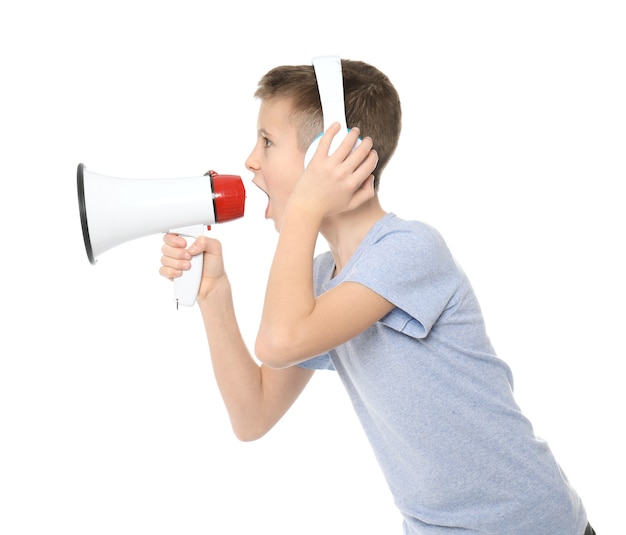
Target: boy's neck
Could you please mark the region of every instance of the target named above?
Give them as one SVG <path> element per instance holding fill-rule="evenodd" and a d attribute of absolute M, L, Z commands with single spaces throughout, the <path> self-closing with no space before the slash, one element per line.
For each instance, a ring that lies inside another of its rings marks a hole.
<path fill-rule="evenodd" d="M 356 209 L 327 218 L 322 225 L 321 233 L 327 241 L 335 262 L 335 276 L 339 273 L 347 263 L 375 223 L 381 219 L 387 213 L 382 209 L 377 195 L 370 200 L 360 206 Z"/>

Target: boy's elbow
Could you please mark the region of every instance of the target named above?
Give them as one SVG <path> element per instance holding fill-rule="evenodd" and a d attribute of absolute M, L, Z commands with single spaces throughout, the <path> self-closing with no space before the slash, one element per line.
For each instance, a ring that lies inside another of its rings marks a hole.
<path fill-rule="evenodd" d="M 254 429 L 250 428 L 242 429 L 237 428 L 233 426 L 233 431 L 237 439 L 242 442 L 252 442 L 257 440 L 261 438 L 266 434 L 268 430 Z"/>
<path fill-rule="evenodd" d="M 259 361 L 269 367 L 278 369 L 288 367 L 295 364 L 294 357 L 294 344 L 290 341 L 290 337 L 285 335 L 269 335 L 260 330 L 255 343 L 255 354 Z"/>
<path fill-rule="evenodd" d="M 261 438 L 267 434 L 272 427 L 272 424 L 267 421 L 261 414 L 252 415 L 248 414 L 245 418 L 235 418 L 231 415 L 230 421 L 233 432 L 237 439 L 242 442 L 252 442 Z"/>

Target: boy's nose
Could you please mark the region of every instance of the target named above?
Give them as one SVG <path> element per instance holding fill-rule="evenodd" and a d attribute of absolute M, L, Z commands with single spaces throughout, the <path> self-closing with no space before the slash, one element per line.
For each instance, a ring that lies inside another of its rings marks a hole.
<path fill-rule="evenodd" d="M 248 157 L 245 162 L 246 169 L 253 172 L 259 170 L 260 166 L 259 168 L 258 160 L 255 155 L 256 151 L 254 148 L 253 150 Z"/>

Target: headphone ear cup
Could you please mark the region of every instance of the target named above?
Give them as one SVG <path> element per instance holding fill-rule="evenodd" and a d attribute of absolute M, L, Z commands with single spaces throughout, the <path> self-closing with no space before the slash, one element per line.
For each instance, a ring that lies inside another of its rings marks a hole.
<path fill-rule="evenodd" d="M 320 133 L 313 141 L 306 151 L 304 159 L 304 168 L 308 167 L 309 164 L 319 145 L 323 133 Z M 338 140 L 336 136 L 331 145 L 330 150 L 331 155 L 341 142 L 342 138 Z M 359 136 L 352 150 L 356 149 L 359 145 L 362 140 Z"/>

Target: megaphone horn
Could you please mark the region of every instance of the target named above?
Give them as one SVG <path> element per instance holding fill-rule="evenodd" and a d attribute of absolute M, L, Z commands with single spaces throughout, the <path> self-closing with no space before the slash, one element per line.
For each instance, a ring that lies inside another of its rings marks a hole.
<path fill-rule="evenodd" d="M 239 218 L 244 215 L 245 191 L 241 177 L 234 175 L 221 175 L 213 171 L 202 176 L 186 178 L 134 179 L 112 177 L 91 172 L 81 162 L 77 170 L 77 183 L 80 218 L 86 252 L 90 263 L 95 264 L 101 254 L 122 243 L 138 238 L 158 233 L 173 232 L 183 236 L 194 238 L 201 234 L 206 226 Z M 202 253 L 193 257 L 191 270 L 175 280 L 175 295 L 177 304 L 191 306 L 195 303 L 202 272 Z"/>

